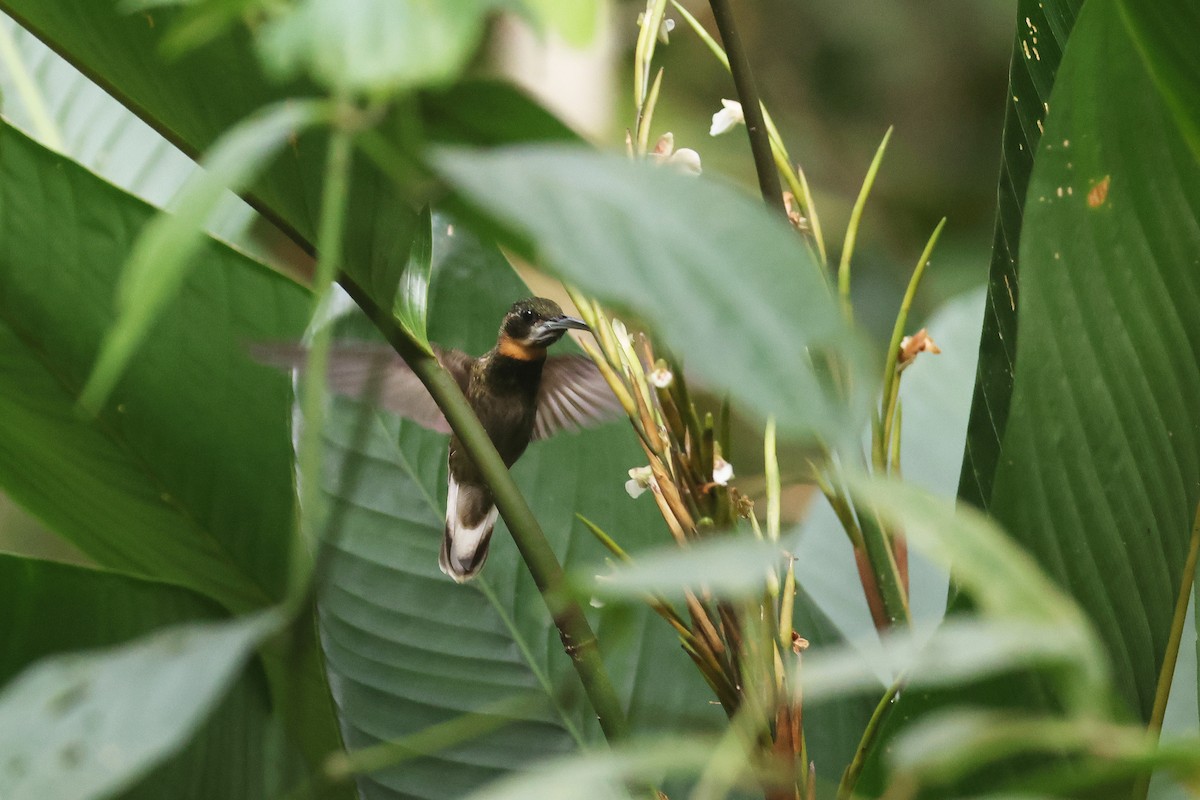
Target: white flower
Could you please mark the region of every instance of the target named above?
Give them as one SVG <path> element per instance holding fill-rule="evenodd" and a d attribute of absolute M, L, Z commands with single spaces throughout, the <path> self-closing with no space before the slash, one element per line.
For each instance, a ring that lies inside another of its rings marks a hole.
<path fill-rule="evenodd" d="M 687 174 L 698 175 L 702 172 L 700 155 L 694 150 L 689 148 L 682 148 L 675 151 L 673 133 L 667 132 L 658 139 L 654 148 L 649 156 L 654 163 L 661 165 L 665 164 Z"/>
<path fill-rule="evenodd" d="M 657 388 L 663 389 L 671 385 L 673 378 L 673 374 L 667 367 L 663 361 L 659 360 L 656 364 L 654 369 L 650 372 L 648 377 L 651 384 Z"/>
<path fill-rule="evenodd" d="M 630 480 L 625 483 L 625 488 L 628 494 L 635 499 L 651 487 L 654 480 L 651 466 L 647 466 L 635 468 L 628 470 Z"/>
<path fill-rule="evenodd" d="M 722 99 L 723 108 L 712 116 L 712 122 L 710 130 L 710 136 L 718 136 L 731 130 L 739 124 L 744 124 L 745 121 L 742 106 L 738 101 Z"/>
<path fill-rule="evenodd" d="M 726 486 L 730 480 L 734 477 L 734 472 L 731 464 L 719 456 L 715 458 L 712 479 L 716 485 Z"/>
<path fill-rule="evenodd" d="M 701 174 L 702 170 L 700 156 L 695 150 L 688 148 L 683 148 L 674 152 L 666 161 L 668 165 L 681 171 L 686 174 L 697 175 Z"/>

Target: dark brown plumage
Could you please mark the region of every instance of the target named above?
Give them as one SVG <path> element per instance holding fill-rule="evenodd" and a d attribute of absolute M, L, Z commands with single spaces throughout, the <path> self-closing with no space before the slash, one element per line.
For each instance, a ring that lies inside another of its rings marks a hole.
<path fill-rule="evenodd" d="M 516 302 L 502 320 L 495 348 L 477 358 L 453 349 L 433 347 L 438 360 L 454 376 L 507 466 L 515 464 L 532 440 L 546 438 L 562 430 L 575 430 L 620 417 L 622 409 L 597 368 L 587 357 L 578 355 L 547 356 L 547 348 L 562 338 L 568 328 L 586 329 L 584 322 L 564 315 L 557 303 L 543 298 L 531 298 Z M 387 346 L 365 343 L 339 343 L 334 346 L 329 367 L 330 389 L 342 395 L 361 396 L 367 392 L 374 371 L 382 369 L 376 402 L 384 408 L 438 432 L 451 433 L 449 425 L 428 392 L 406 363 Z M 449 451 L 449 483 L 445 531 L 439 561 L 442 571 L 460 583 L 474 577 L 484 565 L 496 516 L 492 495 L 473 461 L 465 454 L 456 436 L 451 437 Z M 301 366 L 304 353 L 298 346 L 256 346 L 255 355 L 262 361 L 282 366 Z"/>

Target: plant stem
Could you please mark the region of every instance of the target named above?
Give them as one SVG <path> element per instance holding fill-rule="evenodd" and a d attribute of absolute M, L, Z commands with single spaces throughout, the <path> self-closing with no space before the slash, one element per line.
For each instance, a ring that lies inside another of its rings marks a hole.
<path fill-rule="evenodd" d="M 1180 647 L 1187 609 L 1194 582 L 1198 555 L 1200 551 L 1200 506 L 1198 506 L 1194 520 L 1188 551 L 1180 581 L 1180 587 L 1164 658 L 1157 684 L 1155 697 L 1148 729 L 1156 737 L 1161 731 Z M 1135 798 L 1147 798 L 1151 774 L 1147 773 L 1139 779 L 1131 796 Z"/>
<path fill-rule="evenodd" d="M 883 407 L 876 423 L 873 446 L 873 458 L 876 469 L 881 472 L 885 471 L 888 461 L 887 452 L 893 421 L 892 414 L 894 409 L 889 407 L 895 384 L 898 380 L 897 366 L 900 346 L 910 310 L 923 274 L 946 222 L 946 218 L 942 218 L 930 236 L 914 270 L 902 301 L 895 323 L 887 352 L 881 397 L 883 398 Z"/>
<path fill-rule="evenodd" d="M 338 281 L 416 374 L 433 397 L 469 456 L 482 472 L 493 494 L 497 508 L 507 525 L 557 628 L 565 650 L 570 657 L 606 738 L 611 742 L 624 738 L 628 732 L 623 710 L 601 659 L 597 639 L 580 606 L 567 592 L 565 574 L 538 523 L 492 443 L 453 377 L 405 331 L 399 326 L 389 312 L 381 309 L 353 279 L 343 274 Z"/>
<path fill-rule="evenodd" d="M 876 707 L 868 723 L 850 764 L 847 768 L 838 787 L 837 800 L 847 800 L 853 796 L 853 792 L 870 750 L 877 738 L 883 722 L 892 708 L 903 681 L 903 675 L 895 680 L 885 693 Z"/>
<path fill-rule="evenodd" d="M 786 220 L 786 208 L 783 201 L 782 191 L 763 115 L 760 99 L 746 53 L 734 20 L 729 0 L 710 0 L 710 5 L 730 63 L 730 68 L 746 124 L 761 193 L 767 205 L 783 214 Z"/>

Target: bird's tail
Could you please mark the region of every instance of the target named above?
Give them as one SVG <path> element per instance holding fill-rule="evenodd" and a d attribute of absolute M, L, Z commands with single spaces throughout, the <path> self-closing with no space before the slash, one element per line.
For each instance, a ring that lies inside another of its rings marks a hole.
<path fill-rule="evenodd" d="M 445 530 L 439 561 L 441 571 L 459 583 L 464 583 L 478 574 L 484 564 L 497 515 L 491 494 L 485 486 L 470 484 L 461 484 L 450 475 Z"/>

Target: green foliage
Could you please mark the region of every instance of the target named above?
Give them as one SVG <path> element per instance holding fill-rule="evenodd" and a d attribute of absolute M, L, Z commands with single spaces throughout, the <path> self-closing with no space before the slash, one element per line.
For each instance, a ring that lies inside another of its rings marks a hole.
<path fill-rule="evenodd" d="M 127 645 L 91 654 L 66 654 L 41 661 L 13 679 L 0 696 L 0 711 L 9 723 L 0 728 L 0 746 L 5 754 L 6 768 L 0 776 L 0 788 L 8 798 L 52 797 L 75 800 L 106 797 L 130 785 L 161 759 L 180 749 L 234 680 L 258 643 L 279 626 L 280 616 L 267 612 L 224 623 L 191 623 L 165 628 Z"/>
<path fill-rule="evenodd" d="M 460 797 L 623 796 L 683 778 L 699 798 L 754 791 L 844 796 L 1141 795 L 1151 769 L 1195 783 L 1195 741 L 1157 743 L 1200 542 L 1192 523 L 1200 500 L 1200 375 L 1196 372 L 1200 179 L 1195 3 L 1057 0 L 1019 3 L 992 275 L 960 495 L 990 517 L 900 484 L 857 477 L 847 444 L 864 428 L 876 369 L 805 238 L 746 194 L 712 179 L 591 151 L 564 125 L 511 86 L 465 76 L 496 13 L 511 9 L 576 45 L 593 37 L 601 4 L 503 0 L 96 3 L 83 0 L 1 0 L 0 5 L 82 71 L 54 76 L 41 65 L 0 82 L 25 99 L 27 122 L 55 154 L 0 121 L 0 488 L 97 562 L 97 570 L 0 557 L 0 599 L 10 611 L 0 632 L 0 795 L 22 797 L 305 796 L 307 789 L 371 798 Z M 471 452 L 473 415 L 428 352 L 430 342 L 478 354 L 491 347 L 508 304 L 530 291 L 507 264 L 502 245 L 573 285 L 633 421 L 534 443 L 513 470 L 487 469 L 504 513 L 483 578 L 459 587 L 436 570 L 446 487 L 446 439 L 360 400 L 321 394 L 324 336 L 386 341 L 407 357 Z M 884 547 L 892 567 L 778 534 L 781 491 L 774 425 L 784 441 L 805 441 L 803 478 L 827 477 L 849 533 Z M 960 444 L 937 405 L 953 382 L 921 390 L 910 373 L 877 429 L 876 471 L 895 473 L 915 462 L 887 457 L 893 444 L 937 464 Z M 233 188 L 256 209 L 237 212 L 317 260 L 323 317 L 307 290 L 203 233 Z M 767 424 L 766 537 L 714 529 L 753 513 L 745 495 L 712 479 L 716 456 L 733 457 L 733 431 L 757 444 Z M 319 351 L 303 385 L 248 359 L 248 344 L 299 340 L 307 329 Z M 70 96 L 99 98 L 85 74 L 206 169 L 200 171 L 110 102 L 92 130 L 72 118 Z M 936 622 L 931 562 L 947 570 L 964 598 L 936 631 L 894 621 Z M 846 609 L 888 575 L 894 613 L 866 628 Z M 842 571 L 858 594 L 823 610 L 806 589 Z M 913 364 L 897 351 L 915 281 L 885 358 L 888 388 Z M 620 484 L 649 459 L 658 471 L 650 497 L 628 499 Z M 614 570 L 580 514 L 632 557 Z M 657 30 L 640 37 L 639 86 L 647 88 Z M 57 64 L 18 32 L 15 63 Z M 774 159 L 795 190 L 804 182 L 776 135 Z M 365 320 L 325 287 L 335 277 L 368 313 Z M 627 338 L 610 311 L 652 335 Z M 700 388 L 725 401 L 710 417 Z M 120 138 L 120 165 L 98 154 Z M 650 119 L 634 120 L 640 156 Z M 828 618 L 868 641 L 850 644 Z"/>
<path fill-rule="evenodd" d="M 969 433 L 964 455 L 959 490 L 961 498 L 985 510 L 990 506 L 992 485 L 1007 422 L 1013 385 L 1018 327 L 1018 301 L 1020 296 L 1019 251 L 1028 184 L 1049 107 L 1050 96 L 1065 47 L 1083 0 L 1019 0 L 1006 104 L 995 235 Z"/>

